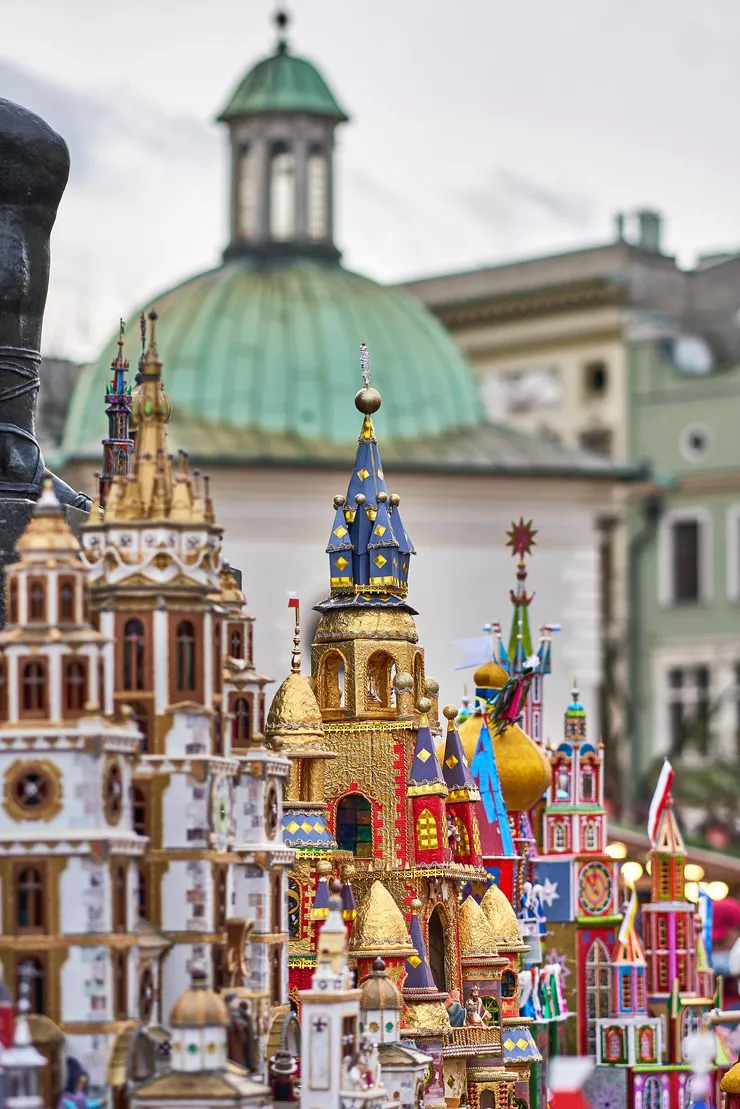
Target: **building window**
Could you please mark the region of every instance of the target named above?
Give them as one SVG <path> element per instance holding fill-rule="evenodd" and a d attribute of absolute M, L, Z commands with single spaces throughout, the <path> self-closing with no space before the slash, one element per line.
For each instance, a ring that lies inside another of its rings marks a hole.
<path fill-rule="evenodd" d="M 696 1035 L 701 1031 L 702 1021 L 702 1012 L 699 1008 L 693 1007 L 688 1007 L 684 1009 L 681 1020 L 681 1031 L 682 1041 L 685 1041 L 687 1037 Z"/>
<path fill-rule="evenodd" d="M 120 1021 L 128 1019 L 128 956 L 126 950 L 122 951 L 113 951 L 112 956 L 112 963 L 114 990 L 113 1006 L 114 1010 L 114 1019 Z"/>
<path fill-rule="evenodd" d="M 583 369 L 584 395 L 588 398 L 604 397 L 608 391 L 609 379 L 608 368 L 605 362 L 599 360 L 587 363 Z"/>
<path fill-rule="evenodd" d="M 124 626 L 123 675 L 123 690 L 143 690 L 145 686 L 144 668 L 145 664 L 145 635 L 143 622 L 137 618 L 131 618 Z"/>
<path fill-rule="evenodd" d="M 309 155 L 307 164 L 308 216 L 308 237 L 313 240 L 321 240 L 327 237 L 327 185 L 328 171 L 326 155 L 318 148 L 314 148 Z"/>
<path fill-rule="evenodd" d="M 648 1076 L 645 1081 L 642 1092 L 642 1105 L 643 1109 L 663 1109 L 663 1100 L 662 1089 L 660 1079 L 656 1076 Z"/>
<path fill-rule="evenodd" d="M 274 933 L 279 933 L 283 931 L 282 910 L 283 899 L 282 892 L 282 880 L 280 871 L 274 871 L 271 875 L 270 881 L 271 895 L 271 931 Z"/>
<path fill-rule="evenodd" d="M 343 709 L 345 705 L 345 675 L 346 671 L 344 658 L 338 651 L 330 651 L 322 656 L 319 677 L 319 686 L 322 708 L 333 710 Z"/>
<path fill-rule="evenodd" d="M 145 790 L 139 786 L 134 786 L 132 791 L 133 801 L 133 829 L 136 834 L 142 836 L 148 836 L 148 799 Z"/>
<path fill-rule="evenodd" d="M 215 868 L 214 879 L 214 905 L 215 909 L 214 918 L 214 930 L 221 933 L 226 927 L 226 923 L 228 915 L 228 866 L 219 866 Z"/>
<path fill-rule="evenodd" d="M 621 1060 L 622 1056 L 622 1039 L 619 1029 L 610 1029 L 606 1031 L 606 1058 L 608 1062 L 617 1062 Z"/>
<path fill-rule="evenodd" d="M 596 822 L 592 820 L 587 822 L 584 833 L 584 849 L 588 851 L 594 851 L 598 850 L 598 826 Z"/>
<path fill-rule="evenodd" d="M 28 588 L 28 623 L 46 623 L 47 619 L 47 609 L 46 586 L 44 582 L 38 579 L 31 579 Z"/>
<path fill-rule="evenodd" d="M 611 1005 L 610 970 L 610 955 L 605 943 L 597 938 L 589 947 L 585 962 L 586 1012 L 586 1054 L 595 1054 L 597 1019 L 609 1017 Z"/>
<path fill-rule="evenodd" d="M 194 692 L 196 688 L 196 657 L 195 630 L 191 621 L 183 620 L 177 625 L 176 640 L 176 676 L 178 692 Z"/>
<path fill-rule="evenodd" d="M 146 965 L 141 973 L 139 983 L 139 1019 L 145 1025 L 151 1022 L 154 1012 L 154 1006 L 156 994 L 156 989 L 154 975 L 150 965 Z"/>
<path fill-rule="evenodd" d="M 501 993 L 503 998 L 512 998 L 516 996 L 517 990 L 517 976 L 510 970 L 508 969 L 503 972 L 501 982 Z"/>
<path fill-rule="evenodd" d="M 693 747 L 705 755 L 709 749 L 711 709 L 709 680 L 711 675 L 707 665 L 685 668 L 673 668 L 668 671 L 668 686 L 667 695 L 670 751 L 672 755 L 680 755 L 686 747 Z"/>
<path fill-rule="evenodd" d="M 7 720 L 8 716 L 8 694 L 7 671 L 7 664 L 5 658 L 0 655 L 0 720 Z"/>
<path fill-rule="evenodd" d="M 366 709 L 370 711 L 390 708 L 391 702 L 393 659 L 386 652 L 377 652 L 368 659 L 366 674 Z"/>
<path fill-rule="evenodd" d="M 295 187 L 295 166 L 293 152 L 283 143 L 278 143 L 273 147 L 270 162 L 269 214 L 270 236 L 274 241 L 291 241 L 295 234 L 295 210 L 296 206 Z"/>
<path fill-rule="evenodd" d="M 611 430 L 604 428 L 590 428 L 583 431 L 579 434 L 579 444 L 582 450 L 608 458 L 612 458 L 613 448 L 613 434 Z"/>
<path fill-rule="evenodd" d="M 65 713 L 73 715 L 81 714 L 84 709 L 87 699 L 87 667 L 86 662 L 80 659 L 66 661 L 64 671 L 64 699 Z"/>
<path fill-rule="evenodd" d="M 706 455 L 709 449 L 711 441 L 711 436 L 708 428 L 703 425 L 688 425 L 681 434 L 679 442 L 680 450 L 684 459 L 691 462 L 698 461 Z"/>
<path fill-rule="evenodd" d="M 684 605 L 695 604 L 708 600 L 711 594 L 711 535 L 709 514 L 703 509 L 695 509 L 667 514 L 661 522 L 659 552 L 659 591 L 661 602 L 668 605 Z"/>
<path fill-rule="evenodd" d="M 235 699 L 232 705 L 232 746 L 241 747 L 248 745 L 252 738 L 252 694 Z"/>
<path fill-rule="evenodd" d="M 632 1003 L 632 993 L 631 972 L 623 972 L 620 979 L 621 1001 L 621 1007 L 623 1012 L 627 1012 L 631 1011 Z"/>
<path fill-rule="evenodd" d="M 362 794 L 354 793 L 343 798 L 338 804 L 336 818 L 337 838 L 339 849 L 350 852 L 358 858 L 373 858 L 372 831 L 372 812 L 370 803 Z"/>
<path fill-rule="evenodd" d="M 45 906 L 46 902 L 44 876 L 42 870 L 35 866 L 24 867 L 18 871 L 16 885 L 16 930 L 23 933 L 32 932 L 43 932 L 45 928 Z"/>
<path fill-rule="evenodd" d="M 457 834 L 455 852 L 455 859 L 467 859 L 470 855 L 470 840 L 466 826 L 460 817 L 456 816 L 453 819 L 454 829 Z"/>
<path fill-rule="evenodd" d="M 553 828 L 553 851 L 560 852 L 567 850 L 567 839 L 565 826 L 561 823 L 556 823 Z"/>
<path fill-rule="evenodd" d="M 9 624 L 18 624 L 18 583 L 17 578 L 11 577 L 9 582 L 7 603 L 8 621 Z"/>
<path fill-rule="evenodd" d="M 247 625 L 247 657 L 246 661 L 251 665 L 253 661 L 253 629 L 252 622 L 250 619 Z"/>
<path fill-rule="evenodd" d="M 238 231 L 240 238 L 249 240 L 254 237 L 256 229 L 256 180 L 254 154 L 247 145 L 240 151 L 238 166 L 237 196 L 238 218 Z"/>
<path fill-rule="evenodd" d="M 447 949 L 445 925 L 441 910 L 438 905 L 433 911 L 429 919 L 428 931 L 429 947 L 428 953 L 430 967 L 435 984 L 440 992 L 447 993 Z"/>
<path fill-rule="evenodd" d="M 127 883 L 128 872 L 126 864 L 115 864 L 112 869 L 112 906 L 113 932 L 127 932 L 128 881 Z"/>
<path fill-rule="evenodd" d="M 581 801 L 590 803 L 594 801 L 594 770 L 592 766 L 586 765 L 581 772 Z"/>
<path fill-rule="evenodd" d="M 46 1015 L 45 967 L 40 958 L 33 956 L 27 956 L 17 965 L 16 976 L 16 996 L 20 996 L 20 989 L 22 982 L 27 981 L 30 987 L 29 999 L 31 1006 L 31 1011 L 35 1014 Z"/>
<path fill-rule="evenodd" d="M 58 603 L 58 617 L 59 623 L 75 623 L 75 587 L 74 580 L 62 578 L 59 584 Z"/>
<path fill-rule="evenodd" d="M 280 945 L 275 945 L 271 948 L 270 963 L 271 996 L 273 1004 L 278 1005 L 282 1003 L 283 991 L 283 971 Z"/>
<path fill-rule="evenodd" d="M 289 934 L 291 939 L 300 939 L 301 887 L 297 881 L 291 878 L 288 882 L 288 914 Z"/>
<path fill-rule="evenodd" d="M 149 711 L 147 707 L 139 702 L 132 702 L 130 706 L 132 714 L 132 720 L 138 728 L 141 734 L 140 753 L 145 755 L 149 750 Z"/>
<path fill-rule="evenodd" d="M 21 687 L 22 714 L 27 716 L 44 717 L 47 713 L 47 668 L 45 662 L 34 661 L 25 663 L 22 668 Z"/>
<path fill-rule="evenodd" d="M 244 633 L 243 628 L 237 625 L 231 625 L 229 632 L 229 654 L 231 658 L 244 660 Z"/>
<path fill-rule="evenodd" d="M 416 822 L 416 832 L 417 846 L 420 851 L 433 850 L 437 849 L 439 844 L 437 822 L 430 810 L 425 808 L 420 813 Z"/>
<path fill-rule="evenodd" d="M 642 1028 L 639 1033 L 639 1048 L 640 1062 L 651 1062 L 653 1059 L 654 1050 L 653 1046 L 654 1040 L 653 1030 L 650 1028 Z"/>
<path fill-rule="evenodd" d="M 214 691 L 217 694 L 221 694 L 224 677 L 223 669 L 222 648 L 223 639 L 222 632 L 222 627 L 219 621 L 214 621 L 213 626 L 213 669 Z"/>

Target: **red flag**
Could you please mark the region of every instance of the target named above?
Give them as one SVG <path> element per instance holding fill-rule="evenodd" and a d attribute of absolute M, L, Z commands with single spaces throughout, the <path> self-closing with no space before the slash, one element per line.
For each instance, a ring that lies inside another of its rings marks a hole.
<path fill-rule="evenodd" d="M 299 595 L 296 593 L 288 593 L 288 607 L 297 609 L 299 606 Z"/>
<path fill-rule="evenodd" d="M 648 820 L 648 832 L 651 844 L 655 844 L 660 819 L 671 791 L 674 774 L 673 768 L 666 758 L 663 765 L 650 806 Z"/>

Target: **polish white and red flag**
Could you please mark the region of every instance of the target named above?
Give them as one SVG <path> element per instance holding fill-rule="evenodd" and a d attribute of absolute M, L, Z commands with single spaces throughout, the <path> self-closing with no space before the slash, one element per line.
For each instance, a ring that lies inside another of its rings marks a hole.
<path fill-rule="evenodd" d="M 290 592 L 288 595 L 288 607 L 290 608 L 299 609 L 299 593 Z"/>
<path fill-rule="evenodd" d="M 660 820 L 671 793 L 672 784 L 674 777 L 674 771 L 669 761 L 665 758 L 650 806 L 648 818 L 648 833 L 651 844 L 655 844 Z"/>

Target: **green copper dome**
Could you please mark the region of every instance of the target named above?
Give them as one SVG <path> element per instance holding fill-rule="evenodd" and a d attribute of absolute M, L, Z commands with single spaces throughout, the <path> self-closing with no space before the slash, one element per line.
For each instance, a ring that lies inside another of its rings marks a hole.
<path fill-rule="evenodd" d="M 341 122 L 348 119 L 320 73 L 313 64 L 306 60 L 288 53 L 286 48 L 282 48 L 275 54 L 257 63 L 241 81 L 218 119 L 222 121 L 272 112 L 300 112 L 332 119 Z"/>
<path fill-rule="evenodd" d="M 381 420 L 383 439 L 429 440 L 454 430 L 465 432 L 483 423 L 482 409 L 471 369 L 443 327 L 420 302 L 402 289 L 385 287 L 336 265 L 299 259 L 284 265 L 262 266 L 245 257 L 190 279 L 152 301 L 158 312 L 157 341 L 163 359 L 165 386 L 174 406 L 173 432 L 180 428 L 179 445 L 187 447 L 186 428 L 196 424 L 201 432 L 190 446 L 200 457 L 256 456 L 289 462 L 309 453 L 316 458 L 334 456 L 336 444 L 349 444 L 357 438 L 357 422 L 352 398 L 360 384 L 359 341 L 366 339 L 370 352 L 373 384 L 383 393 Z M 104 394 L 117 344 L 112 338 L 97 362 L 85 368 L 78 380 L 66 422 L 63 450 L 66 457 L 99 457 L 104 427 Z M 135 372 L 139 317 L 134 315 L 127 325 L 126 353 Z"/>

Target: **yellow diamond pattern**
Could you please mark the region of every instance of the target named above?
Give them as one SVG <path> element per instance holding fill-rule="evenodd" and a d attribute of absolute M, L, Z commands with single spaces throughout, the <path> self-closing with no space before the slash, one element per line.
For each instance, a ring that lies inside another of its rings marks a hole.
<path fill-rule="evenodd" d="M 347 529 L 341 525 L 333 530 L 333 534 L 338 538 L 343 538 L 347 533 Z"/>
<path fill-rule="evenodd" d="M 428 750 L 424 749 L 417 756 L 422 763 L 426 763 L 431 756 L 431 754 Z"/>
<path fill-rule="evenodd" d="M 445 761 L 448 768 L 453 769 L 457 765 L 459 761 L 455 755 L 451 754 Z"/>
<path fill-rule="evenodd" d="M 324 829 L 323 825 L 321 823 L 317 823 L 313 825 L 313 830 L 318 833 L 323 833 Z"/>
<path fill-rule="evenodd" d="M 514 1041 L 509 1038 L 508 1039 L 504 1041 L 504 1047 L 508 1050 L 512 1050 L 515 1045 L 514 1046 Z"/>
<path fill-rule="evenodd" d="M 364 467 L 356 473 L 360 480 L 362 481 L 366 480 L 370 475 L 368 470 Z"/>
<path fill-rule="evenodd" d="M 421 960 L 418 955 L 414 954 L 415 955 L 408 957 L 407 962 L 415 969 L 421 964 Z"/>
<path fill-rule="evenodd" d="M 385 533 L 387 529 L 386 529 L 384 525 L 380 524 L 374 528 L 375 534 L 382 537 Z"/>
<path fill-rule="evenodd" d="M 313 829 L 313 825 L 306 821 L 304 821 L 300 826 L 305 833 L 310 833 Z"/>
<path fill-rule="evenodd" d="M 298 831 L 299 826 L 294 820 L 289 824 L 288 824 L 286 829 L 289 833 L 293 834 Z"/>
<path fill-rule="evenodd" d="M 336 561 L 336 567 L 341 570 L 344 570 L 349 564 L 347 560 L 341 555 Z"/>
<path fill-rule="evenodd" d="M 516 1046 L 521 1050 L 525 1049 L 528 1045 L 528 1041 L 525 1038 L 521 1037 L 516 1041 Z"/>
<path fill-rule="evenodd" d="M 374 560 L 375 565 L 379 568 L 382 568 L 386 564 L 387 560 L 382 554 L 379 554 Z"/>

